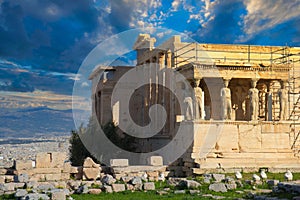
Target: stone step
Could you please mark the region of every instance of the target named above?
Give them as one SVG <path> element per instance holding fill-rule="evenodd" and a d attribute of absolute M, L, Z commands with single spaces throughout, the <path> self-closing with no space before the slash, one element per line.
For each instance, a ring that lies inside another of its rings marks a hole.
<path fill-rule="evenodd" d="M 294 158 L 294 155 L 292 150 L 289 150 L 289 152 L 274 153 L 270 152 L 265 152 L 257 153 L 253 152 L 249 153 L 250 152 L 244 153 L 223 153 L 223 157 L 226 158 L 257 158 L 255 159 L 264 158 L 273 158 L 271 159 L 278 158 L 276 159 L 283 158 Z"/>
<path fill-rule="evenodd" d="M 247 152 L 242 152 L 234 151 L 230 152 L 216 151 L 216 150 L 212 153 L 231 153 L 235 154 L 240 153 L 273 153 L 271 154 L 276 153 L 290 153 L 292 152 L 290 148 L 286 148 L 282 149 L 278 148 L 279 149 L 273 148 L 274 149 L 266 148 L 268 149 L 264 148 L 259 148 L 261 149 L 247 149 Z"/>
<path fill-rule="evenodd" d="M 215 158 L 207 159 L 198 163 L 202 169 L 205 168 L 207 169 L 212 168 L 232 168 L 253 167 L 272 167 L 280 165 L 280 166 L 295 165 L 299 166 L 300 169 L 300 159 L 295 157 L 294 159 L 274 159 L 270 158 L 264 159 L 254 159 L 256 158 L 248 159 L 237 159 Z"/>
<path fill-rule="evenodd" d="M 212 166 L 204 166 L 200 168 L 193 168 L 192 170 L 194 174 L 214 173 L 234 173 L 237 171 L 242 171 L 246 173 L 253 172 L 258 172 L 261 167 L 262 166 L 256 165 L 258 166 L 253 165 L 241 166 L 228 166 L 220 168 L 220 167 L 213 168 L 214 166 L 210 165 Z M 288 164 L 285 164 L 268 166 L 264 166 L 264 167 L 268 167 L 268 171 L 272 173 L 275 173 L 286 172 L 287 169 L 291 170 L 293 172 L 300 172 L 300 167 L 299 163 L 292 163 Z"/>
<path fill-rule="evenodd" d="M 221 163 L 219 162 L 228 163 L 252 163 L 250 162 L 257 163 L 294 163 L 300 163 L 300 159 L 296 158 L 297 157 L 289 158 L 277 158 L 272 157 L 268 158 L 263 158 L 265 159 L 259 158 L 222 158 L 208 158 L 204 160 L 200 161 L 200 163 L 207 162 L 214 162 Z"/>

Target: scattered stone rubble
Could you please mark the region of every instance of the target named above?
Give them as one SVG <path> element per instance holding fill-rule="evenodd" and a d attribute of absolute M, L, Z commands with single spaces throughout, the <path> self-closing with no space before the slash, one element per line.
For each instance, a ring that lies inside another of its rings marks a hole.
<path fill-rule="evenodd" d="M 0 139 L 1 144 L 0 147 L 0 168 L 9 168 L 13 166 L 15 160 L 34 160 L 38 152 L 68 152 L 69 147 L 70 145 L 69 140 L 70 136 L 41 136 L 36 138 L 16 138 L 15 140 L 10 138 L 4 139 Z"/>
<path fill-rule="evenodd" d="M 268 185 L 274 190 L 258 190 L 255 187 L 263 182 L 255 179 L 243 182 L 238 179 L 226 176 L 223 174 L 204 174 L 201 181 L 197 180 L 190 180 L 186 178 L 172 177 L 163 164 L 162 157 L 158 156 L 151 157 L 147 166 L 130 166 L 127 159 L 112 159 L 109 166 L 102 166 L 96 163 L 90 158 L 85 159 L 83 166 L 71 166 L 70 163 L 65 161 L 67 157 L 66 153 L 60 152 L 52 152 L 50 153 L 38 153 L 35 160 L 15 161 L 14 168 L 0 168 L 0 196 L 6 194 L 11 194 L 17 199 L 51 199 L 56 200 L 67 199 L 72 199 L 71 194 L 94 194 L 120 192 L 127 190 L 134 191 L 156 191 L 157 194 L 162 195 L 171 193 L 178 194 L 186 194 L 186 193 L 219 199 L 224 198 L 221 196 L 216 196 L 209 194 L 202 194 L 200 188 L 203 184 L 207 185 L 209 190 L 223 193 L 234 190 L 236 193 L 245 194 L 247 198 L 262 199 L 268 199 L 266 195 L 262 195 L 259 193 L 271 193 L 275 194 L 285 192 L 287 193 L 300 194 L 300 181 L 279 182 L 278 180 L 265 180 Z M 166 176 L 166 188 L 156 188 L 154 181 L 165 181 L 161 178 Z M 243 187 L 243 184 L 250 184 L 254 190 L 236 190 L 238 188 Z"/>

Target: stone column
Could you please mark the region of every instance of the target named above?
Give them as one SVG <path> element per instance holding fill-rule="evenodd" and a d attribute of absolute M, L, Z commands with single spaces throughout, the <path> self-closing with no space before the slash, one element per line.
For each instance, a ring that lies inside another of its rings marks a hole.
<path fill-rule="evenodd" d="M 231 96 L 231 92 L 228 86 L 230 79 L 224 79 L 224 84 L 226 86 L 221 89 L 221 100 L 222 104 L 221 115 L 221 119 L 226 120 L 230 120 L 232 117 L 232 109 Z"/>
<path fill-rule="evenodd" d="M 165 54 L 163 52 L 159 52 L 157 56 L 158 58 L 158 64 L 160 65 L 160 69 L 164 68 L 165 62 Z"/>
<path fill-rule="evenodd" d="M 251 81 L 251 88 L 249 90 L 248 95 L 249 93 L 250 107 L 250 121 L 254 121 L 258 120 L 258 115 L 259 97 L 258 93 L 259 93 L 258 89 L 256 88 L 257 80 L 253 79 Z"/>
<path fill-rule="evenodd" d="M 286 81 L 282 81 L 280 82 L 281 86 L 281 89 L 279 89 L 278 93 L 280 105 L 280 111 L 279 116 L 280 120 L 287 120 L 288 116 L 288 92 L 287 88 L 288 82 Z"/>
<path fill-rule="evenodd" d="M 167 68 L 172 68 L 172 53 L 169 49 L 166 54 L 167 66 Z"/>

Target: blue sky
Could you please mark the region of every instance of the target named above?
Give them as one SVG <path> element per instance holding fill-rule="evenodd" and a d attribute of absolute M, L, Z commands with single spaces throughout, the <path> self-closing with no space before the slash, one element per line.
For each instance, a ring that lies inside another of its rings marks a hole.
<path fill-rule="evenodd" d="M 175 0 L 171 1 L 143 0 L 116 0 L 112 1 L 102 0 L 78 0 L 74 1 L 68 0 L 0 0 L 0 91 L 25 92 L 43 91 L 42 95 L 50 94 L 71 95 L 74 81 L 79 78 L 76 74 L 83 60 L 92 49 L 102 41 L 111 36 L 133 28 L 166 28 L 185 33 L 195 40 L 201 43 L 237 43 L 261 45 L 279 45 L 300 46 L 300 0 L 294 0 Z"/>

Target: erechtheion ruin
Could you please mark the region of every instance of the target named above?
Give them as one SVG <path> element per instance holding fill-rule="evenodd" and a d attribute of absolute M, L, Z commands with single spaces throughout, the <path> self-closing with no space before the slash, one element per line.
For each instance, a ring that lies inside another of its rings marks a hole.
<path fill-rule="evenodd" d="M 138 66 L 156 64 L 157 70 L 150 76 L 148 85 L 136 89 L 134 95 L 130 100 L 130 113 L 124 113 L 122 106 L 112 107 L 112 97 L 113 90 L 119 79 L 134 67 L 108 66 L 99 66 L 99 69 L 106 69 L 97 85 L 93 98 L 93 110 L 97 116 L 99 123 L 103 125 L 111 121 L 118 125 L 123 122 L 126 117 L 131 117 L 140 127 L 149 124 L 149 108 L 156 103 L 165 107 L 167 117 L 167 121 L 159 133 L 147 139 L 147 143 L 140 140 L 139 152 L 150 151 L 158 148 L 166 142 L 171 141 L 179 125 L 190 124 L 193 128 L 193 143 L 183 156 L 170 166 L 171 170 L 181 171 L 186 175 L 199 174 L 209 171 L 229 171 L 237 169 L 250 170 L 265 168 L 275 171 L 284 171 L 289 168 L 300 172 L 300 48 L 296 47 L 211 44 L 188 43 L 182 42 L 180 36 L 173 36 L 159 46 L 155 46 L 156 39 L 147 34 L 140 34 L 133 47 L 137 51 L 137 70 L 144 70 Z M 184 76 L 193 90 L 188 94 L 183 94 L 182 89 L 185 85 L 170 79 L 167 72 L 168 68 L 174 70 Z M 206 138 L 216 133 L 214 142 L 208 149 L 204 149 Z M 183 98 L 179 99 L 167 88 L 174 88 Z M 100 74 L 96 69 L 91 75 L 91 79 Z M 150 80 L 154 76 L 160 84 Z M 181 109 L 179 105 L 184 105 Z"/>

